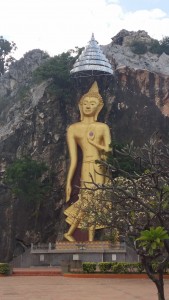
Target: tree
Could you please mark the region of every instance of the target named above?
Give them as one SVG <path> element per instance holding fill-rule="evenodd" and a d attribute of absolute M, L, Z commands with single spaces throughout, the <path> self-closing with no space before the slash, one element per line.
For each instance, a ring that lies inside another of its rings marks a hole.
<path fill-rule="evenodd" d="M 168 56 L 169 54 L 169 37 L 167 36 L 163 38 L 160 42 L 160 44 L 161 52 L 165 52 Z"/>
<path fill-rule="evenodd" d="M 44 162 L 39 162 L 29 157 L 23 157 L 25 158 L 15 160 L 12 164 L 8 166 L 6 171 L 5 178 L 5 182 L 11 189 L 15 196 L 16 196 L 20 199 L 29 202 L 33 202 L 38 206 L 35 206 L 39 208 L 39 206 L 44 197 L 49 191 L 50 187 L 49 182 L 45 182 L 43 179 L 44 174 L 48 169 L 48 168 Z"/>
<path fill-rule="evenodd" d="M 16 49 L 16 44 L 14 42 L 10 42 L 1 36 L 0 37 L 0 76 L 2 76 L 8 69 L 11 63 L 11 62 L 15 60 L 13 56 L 11 55 Z"/>
<path fill-rule="evenodd" d="M 157 54 L 161 55 L 163 51 L 162 50 L 160 43 L 158 40 L 152 40 L 149 47 L 149 52 L 154 53 L 152 54 Z"/>
<path fill-rule="evenodd" d="M 69 51 L 61 54 L 48 59 L 47 61 L 36 69 L 33 74 L 34 81 L 38 83 L 44 80 L 51 80 L 50 91 L 51 92 L 56 96 L 61 98 L 61 100 L 67 98 L 73 97 L 73 96 L 75 92 L 74 85 L 70 77 L 70 71 L 76 59 L 76 57 L 71 56 L 72 50 Z"/>
<path fill-rule="evenodd" d="M 111 163 L 104 161 L 97 162 L 103 165 L 109 171 L 108 180 L 106 185 L 98 185 L 93 181 L 94 187 L 89 191 L 97 196 L 97 201 L 93 194 L 90 198 L 90 203 L 84 209 L 84 224 L 90 220 L 91 224 L 103 225 L 111 227 L 117 228 L 120 234 L 126 237 L 126 241 L 135 248 L 141 259 L 141 261 L 149 277 L 156 285 L 158 292 L 158 300 L 165 300 L 164 291 L 163 273 L 168 266 L 169 258 L 169 145 L 162 142 L 158 135 L 154 134 L 148 143 L 140 148 L 135 147 L 133 143 L 116 152 L 118 155 L 111 160 Z M 126 158 L 133 161 L 133 166 L 137 165 L 136 170 L 125 170 L 121 168 L 122 157 L 126 162 Z M 88 218 L 89 214 L 92 217 Z"/>
<path fill-rule="evenodd" d="M 165 267 L 166 269 L 168 262 L 168 255 L 164 255 L 165 251 L 165 244 L 164 244 L 169 238 L 168 232 L 162 227 L 159 226 L 155 228 L 151 226 L 149 230 L 147 230 L 141 231 L 140 237 L 135 240 L 138 242 L 138 247 L 139 251 L 137 252 L 141 255 L 142 261 L 142 262 L 149 277 L 155 284 L 157 288 L 158 292 L 158 296 L 159 300 L 164 299 L 164 293 L 163 272 Z M 151 274 L 157 271 L 159 275 L 159 279 L 158 279 Z"/>

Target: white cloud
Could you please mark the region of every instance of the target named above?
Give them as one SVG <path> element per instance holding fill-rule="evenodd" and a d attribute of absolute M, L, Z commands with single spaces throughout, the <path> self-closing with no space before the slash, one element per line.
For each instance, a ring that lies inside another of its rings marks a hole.
<path fill-rule="evenodd" d="M 148 32 L 150 36 L 151 36 L 155 38 L 160 39 L 165 35 L 169 35 L 169 29 L 168 31 L 169 25 L 169 18 L 166 17 L 166 13 L 159 9 L 154 9 L 152 10 L 143 10 L 132 12 L 130 12 L 124 15 L 124 19 L 120 22 L 119 21 L 118 26 L 122 28 L 122 27 L 128 30 L 136 30 L 134 31 L 140 30 L 144 30 Z"/>
<path fill-rule="evenodd" d="M 140 10 L 132 12 L 124 10 L 120 5 L 118 0 L 40 0 L 6 0 L 1 3 L 1 11 L 7 12 L 2 14 L 1 13 L 0 24 L 1 31 L 0 34 L 11 40 L 15 41 L 18 47 L 18 57 L 22 55 L 26 52 L 32 49 L 39 48 L 48 52 L 52 55 L 60 53 L 76 46 L 82 47 L 86 45 L 91 36 L 93 31 L 96 38 L 100 44 L 107 44 L 111 42 L 111 38 L 122 29 L 133 30 L 146 30 L 152 37 L 160 39 L 164 36 L 169 35 L 169 19 L 164 11 L 159 8 L 150 10 Z"/>

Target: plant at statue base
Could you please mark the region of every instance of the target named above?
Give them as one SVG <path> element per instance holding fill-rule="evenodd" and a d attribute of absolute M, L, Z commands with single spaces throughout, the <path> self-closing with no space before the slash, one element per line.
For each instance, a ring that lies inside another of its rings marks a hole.
<path fill-rule="evenodd" d="M 82 264 L 83 272 L 88 273 L 94 273 L 96 270 L 97 263 L 93 262 L 85 262 Z"/>
<path fill-rule="evenodd" d="M 0 274 L 7 275 L 11 274 L 10 273 L 10 267 L 8 263 L 0 263 Z"/>
<path fill-rule="evenodd" d="M 106 273 L 110 271 L 112 266 L 112 263 L 110 262 L 101 262 L 97 264 L 99 265 L 98 266 L 101 273 Z"/>

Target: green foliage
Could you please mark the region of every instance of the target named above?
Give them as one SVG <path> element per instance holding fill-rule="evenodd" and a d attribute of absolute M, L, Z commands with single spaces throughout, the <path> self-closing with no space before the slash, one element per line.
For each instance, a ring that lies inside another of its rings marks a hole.
<path fill-rule="evenodd" d="M 9 275 L 10 273 L 10 267 L 8 263 L 0 263 L 0 274 Z"/>
<path fill-rule="evenodd" d="M 113 140 L 111 146 L 113 150 L 113 154 L 111 153 L 108 154 L 107 159 L 108 164 L 115 166 L 116 170 L 116 172 L 114 172 L 113 177 L 116 177 L 120 175 L 119 169 L 120 171 L 120 169 L 124 171 L 125 172 L 129 172 L 127 173 L 132 174 L 135 172 L 139 173 L 140 171 L 140 169 L 139 164 L 137 164 L 135 159 L 134 159 L 128 155 L 126 155 L 122 152 L 125 146 L 122 144 L 120 144 Z M 124 174 L 123 175 L 124 177 Z"/>
<path fill-rule="evenodd" d="M 135 40 L 131 43 L 130 47 L 133 52 L 133 53 L 138 54 L 144 54 L 148 51 L 154 54 L 159 54 L 160 56 L 163 52 L 169 55 L 169 37 L 167 36 L 165 37 L 159 41 L 154 39 L 150 42 L 146 43 L 140 40 Z"/>
<path fill-rule="evenodd" d="M 98 266 L 101 273 L 105 273 L 111 270 L 112 264 L 111 262 L 102 262 L 98 263 Z"/>
<path fill-rule="evenodd" d="M 145 272 L 144 266 L 143 266 L 141 262 L 135 262 L 131 263 L 127 262 L 99 262 L 98 265 L 99 270 L 101 273 L 105 273 L 124 274 L 133 274 L 140 273 L 138 274 Z M 88 262 L 87 263 L 83 263 L 83 272 L 88 273 L 92 273 L 96 272 L 96 263 L 92 263 Z M 156 272 L 157 268 L 157 264 L 153 262 L 152 267 L 153 271 Z"/>
<path fill-rule="evenodd" d="M 138 273 L 142 273 L 144 270 L 145 272 L 143 264 L 139 262 L 140 263 L 135 263 L 136 269 Z"/>
<path fill-rule="evenodd" d="M 97 264 L 93 262 L 85 262 L 82 264 L 83 272 L 88 273 L 93 273 L 97 270 L 96 269 Z"/>
<path fill-rule="evenodd" d="M 116 263 L 112 264 L 112 268 L 111 269 L 113 273 L 124 274 L 124 273 L 128 273 L 128 271 L 127 264 L 125 263 L 118 262 L 120 263 Z"/>
<path fill-rule="evenodd" d="M 150 255 L 154 255 L 156 251 L 160 250 L 164 245 L 164 240 L 169 239 L 169 236 L 166 230 L 164 230 L 164 228 L 160 226 L 156 227 L 157 228 L 152 227 L 148 230 L 141 231 L 141 233 L 140 237 L 135 240 L 139 242 L 140 243 L 138 243 L 140 247 L 144 248 L 146 252 Z"/>
<path fill-rule="evenodd" d="M 136 273 L 142 273 L 144 270 L 144 268 L 141 263 L 137 263 L 119 262 L 101 262 L 103 263 L 98 263 L 98 266 L 101 273 L 111 272 L 112 273 L 119 274 Z"/>
<path fill-rule="evenodd" d="M 27 201 L 40 201 L 48 191 L 49 191 L 50 187 L 48 183 L 43 183 L 42 180 L 42 176 L 48 169 L 48 168 L 44 162 L 38 162 L 34 160 L 33 160 L 29 157 L 23 157 L 25 158 L 15 160 L 7 169 L 6 172 L 6 178 L 5 180 L 7 184 L 11 187 L 13 193 L 18 197 Z"/>
<path fill-rule="evenodd" d="M 120 264 L 124 265 L 123 266 L 123 270 L 124 268 L 125 273 L 142 273 L 144 270 L 144 268 L 142 264 L 140 263 L 127 263 L 125 262 Z"/>
<path fill-rule="evenodd" d="M 160 42 L 160 46 L 162 54 L 163 52 L 167 54 L 168 56 L 169 54 L 169 37 L 167 36 L 168 37 L 164 37 Z"/>
<path fill-rule="evenodd" d="M 39 67 L 34 71 L 33 76 L 34 81 L 38 83 L 43 81 L 44 80 L 52 79 L 52 82 L 49 91 L 57 96 L 65 99 L 65 97 L 71 97 L 72 94 L 74 90 L 74 86 L 70 76 L 70 71 L 74 63 L 76 58 L 72 56 L 70 52 L 66 52 L 54 57 L 47 60 L 44 64 Z"/>
<path fill-rule="evenodd" d="M 8 70 L 9 66 L 14 59 L 11 54 L 12 52 L 16 50 L 16 44 L 14 42 L 10 42 L 1 36 L 0 37 L 0 76 L 2 75 Z"/>
<path fill-rule="evenodd" d="M 149 48 L 149 52 L 153 53 L 154 54 L 162 54 L 162 51 L 160 43 L 158 40 L 153 40 L 150 44 Z"/>
<path fill-rule="evenodd" d="M 131 49 L 133 53 L 138 54 L 145 54 L 147 51 L 147 45 L 145 44 L 146 43 L 140 40 L 134 40 L 131 44 Z"/>
<path fill-rule="evenodd" d="M 142 273 L 144 270 L 144 268 L 142 264 L 138 262 L 138 263 L 119 262 L 115 262 L 111 264 L 113 265 L 112 266 L 111 269 L 113 273 L 125 274 L 128 273 Z"/>
<path fill-rule="evenodd" d="M 116 228 L 112 228 L 114 229 L 111 229 L 111 231 L 103 236 L 102 240 L 109 241 L 112 243 L 115 243 L 119 241 L 119 233 L 117 229 Z"/>

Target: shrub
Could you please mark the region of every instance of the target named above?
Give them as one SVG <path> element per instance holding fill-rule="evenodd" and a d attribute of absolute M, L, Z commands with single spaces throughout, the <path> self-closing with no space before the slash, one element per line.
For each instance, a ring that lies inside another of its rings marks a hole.
<path fill-rule="evenodd" d="M 132 263 L 126 262 L 100 262 L 99 264 L 98 262 L 99 271 L 102 273 L 111 272 L 117 274 L 138 273 L 141 273 L 146 270 L 144 270 L 144 266 L 139 262 Z M 96 270 L 96 265 L 98 264 L 91 262 L 86 262 L 82 264 L 83 268 L 83 272 L 88 273 L 94 273 Z M 157 268 L 157 265 L 154 264 L 152 267 L 154 271 L 155 272 Z"/>
<path fill-rule="evenodd" d="M 160 44 L 161 43 L 157 40 L 153 40 L 150 44 L 149 51 L 150 52 L 154 54 L 162 54 L 162 50 Z"/>
<path fill-rule="evenodd" d="M 144 266 L 140 263 L 136 263 L 137 272 L 139 273 L 143 273 L 141 272 L 145 271 L 144 268 Z"/>
<path fill-rule="evenodd" d="M 135 273 L 136 271 L 136 264 L 134 263 L 129 263 L 125 262 L 120 264 L 124 265 L 123 266 L 123 269 L 121 269 L 125 272 L 123 273 Z"/>
<path fill-rule="evenodd" d="M 110 271 L 112 264 L 111 262 L 100 262 L 102 263 L 98 263 L 99 269 L 101 273 L 105 273 L 109 271 Z"/>
<path fill-rule="evenodd" d="M 10 267 L 8 263 L 0 263 L 0 274 L 9 275 L 10 273 Z"/>
<path fill-rule="evenodd" d="M 125 263 L 124 262 L 127 273 L 142 273 L 144 269 L 143 265 L 140 263 Z"/>
<path fill-rule="evenodd" d="M 117 262 L 110 264 L 112 265 L 111 269 L 113 273 L 117 273 L 121 274 L 128 273 L 142 273 L 144 269 L 144 268 L 141 263 L 132 263 L 122 262 L 118 263 Z"/>
<path fill-rule="evenodd" d="M 93 262 L 86 262 L 82 264 L 83 272 L 88 273 L 94 273 L 96 270 L 96 266 L 97 264 Z"/>
<path fill-rule="evenodd" d="M 153 39 L 149 42 L 146 43 L 140 40 L 134 40 L 130 45 L 130 47 L 133 53 L 138 54 L 144 54 L 148 51 L 151 53 L 161 55 L 163 52 L 169 55 L 169 36 L 167 36 L 160 40 L 160 41 Z"/>
<path fill-rule="evenodd" d="M 115 273 L 123 274 L 124 273 L 128 273 L 128 263 L 116 263 L 112 265 L 112 272 Z"/>
<path fill-rule="evenodd" d="M 136 40 L 132 42 L 131 45 L 131 49 L 133 53 L 138 54 L 145 54 L 147 51 L 147 46 L 144 42 L 137 40 Z"/>
<path fill-rule="evenodd" d="M 161 50 L 162 54 L 163 52 L 167 54 L 168 56 L 169 54 L 169 37 L 167 36 L 165 37 L 160 41 Z"/>

